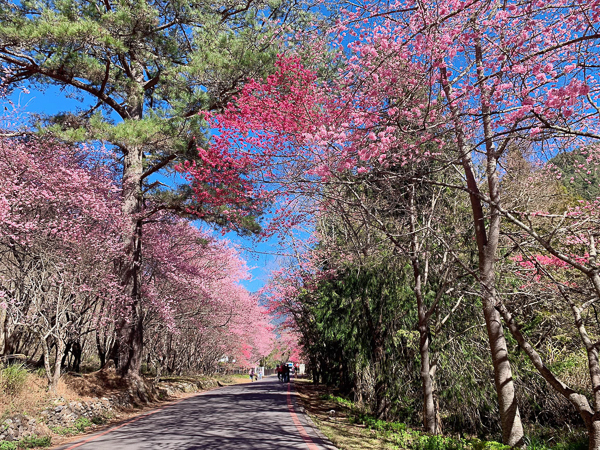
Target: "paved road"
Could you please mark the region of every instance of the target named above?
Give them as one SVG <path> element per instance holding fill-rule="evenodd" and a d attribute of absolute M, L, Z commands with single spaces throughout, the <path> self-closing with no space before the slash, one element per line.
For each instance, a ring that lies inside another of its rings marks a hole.
<path fill-rule="evenodd" d="M 138 450 L 170 449 L 269 450 L 291 449 L 314 450 L 331 449 L 317 435 L 293 400 L 294 393 L 288 394 L 288 385 L 277 381 L 277 377 L 267 377 L 261 381 L 219 388 L 184 400 L 122 425 L 61 447 L 61 449 L 94 450 Z"/>

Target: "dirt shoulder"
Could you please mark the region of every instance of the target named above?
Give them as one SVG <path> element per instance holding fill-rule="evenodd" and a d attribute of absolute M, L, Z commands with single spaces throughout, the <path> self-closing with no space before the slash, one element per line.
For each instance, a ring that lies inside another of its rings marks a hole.
<path fill-rule="evenodd" d="M 302 379 L 293 379 L 299 402 L 304 408 L 311 419 L 326 437 L 340 450 L 385 449 L 398 449 L 397 444 L 394 439 L 388 438 L 362 424 L 355 421 L 351 404 L 345 405 L 335 400 L 330 389 L 322 385 L 315 385 L 310 381 Z"/>

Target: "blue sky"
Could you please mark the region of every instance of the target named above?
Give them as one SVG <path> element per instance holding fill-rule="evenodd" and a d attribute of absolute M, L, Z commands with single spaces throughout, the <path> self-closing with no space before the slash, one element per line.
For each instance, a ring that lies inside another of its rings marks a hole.
<path fill-rule="evenodd" d="M 278 268 L 281 257 L 277 256 L 281 252 L 277 236 L 262 242 L 256 242 L 252 239 L 242 237 L 230 232 L 224 237 L 240 248 L 242 255 L 247 262 L 252 278 L 241 282 L 250 292 L 256 292 L 268 281 L 268 277 L 271 270 Z M 85 106 L 80 101 L 68 97 L 66 92 L 55 87 L 51 87 L 42 92 L 33 90 L 28 93 L 16 91 L 10 96 L 10 100 L 18 107 L 19 115 L 24 119 L 27 113 L 34 113 L 53 114 L 63 111 L 73 111 L 78 107 Z M 172 179 L 159 175 L 160 181 L 166 184 L 173 183 Z M 215 237 L 221 237 L 221 232 L 215 232 Z"/>

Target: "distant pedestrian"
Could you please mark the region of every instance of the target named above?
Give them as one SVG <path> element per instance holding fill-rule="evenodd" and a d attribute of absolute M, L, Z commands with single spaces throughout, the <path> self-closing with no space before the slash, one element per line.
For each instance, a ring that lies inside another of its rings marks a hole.
<path fill-rule="evenodd" d="M 284 363 L 283 368 L 283 382 L 289 382 L 290 380 L 290 369 L 288 365 Z"/>
<path fill-rule="evenodd" d="M 277 365 L 276 370 L 279 382 L 280 381 L 282 381 L 283 370 L 281 366 L 282 365 Z"/>
<path fill-rule="evenodd" d="M 255 374 L 254 368 L 251 368 L 249 374 L 251 382 L 255 381 L 254 380 Z"/>

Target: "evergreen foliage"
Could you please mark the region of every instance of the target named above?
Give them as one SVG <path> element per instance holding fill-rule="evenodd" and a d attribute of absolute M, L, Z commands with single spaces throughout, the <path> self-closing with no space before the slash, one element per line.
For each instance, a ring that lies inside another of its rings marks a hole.
<path fill-rule="evenodd" d="M 586 161 L 586 157 L 580 152 L 574 151 L 567 153 L 562 153 L 552 158 L 549 162 L 553 164 L 559 169 L 562 174 L 561 181 L 565 187 L 574 197 L 589 201 L 594 200 L 600 196 L 600 176 L 595 167 L 590 170 Z"/>

